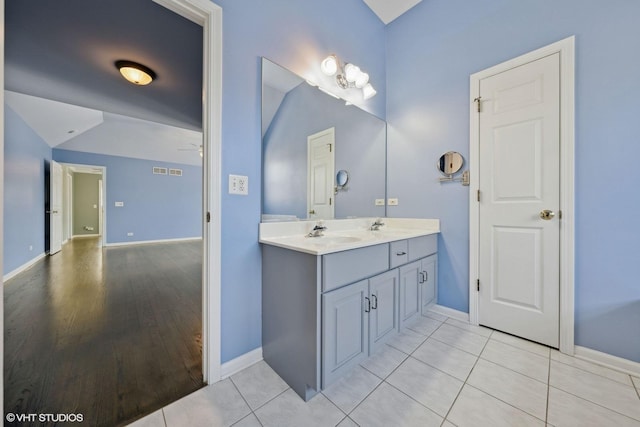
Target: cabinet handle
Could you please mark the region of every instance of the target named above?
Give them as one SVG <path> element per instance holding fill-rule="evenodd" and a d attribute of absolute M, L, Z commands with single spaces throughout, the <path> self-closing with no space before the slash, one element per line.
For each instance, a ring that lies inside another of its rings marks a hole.
<path fill-rule="evenodd" d="M 377 295 L 373 294 L 372 293 L 372 298 L 374 298 L 374 302 L 371 308 L 372 309 L 377 309 Z"/>
<path fill-rule="evenodd" d="M 396 255 L 398 256 L 402 256 L 406 255 L 406 252 L 402 251 L 401 252 L 397 252 Z"/>
<path fill-rule="evenodd" d="M 365 297 L 366 301 L 366 305 L 365 312 L 368 313 L 370 312 L 371 308 L 371 302 L 369 298 L 367 297 Z"/>
<path fill-rule="evenodd" d="M 419 279 L 419 283 L 421 284 L 425 282 L 424 273 L 425 272 L 419 272 L 420 277 Z"/>
<path fill-rule="evenodd" d="M 428 272 L 426 271 L 422 272 L 424 273 L 424 282 L 427 282 L 428 280 Z"/>

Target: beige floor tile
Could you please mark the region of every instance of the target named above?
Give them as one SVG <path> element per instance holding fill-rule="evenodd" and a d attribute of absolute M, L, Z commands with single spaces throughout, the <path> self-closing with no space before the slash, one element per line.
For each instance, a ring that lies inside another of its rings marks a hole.
<path fill-rule="evenodd" d="M 554 387 L 627 416 L 636 420 L 640 421 L 640 402 L 637 391 L 632 387 L 604 377 L 552 360 L 551 362 L 550 385 Z"/>
<path fill-rule="evenodd" d="M 345 414 L 341 411 L 322 394 L 320 393 L 313 397 L 308 402 L 304 402 L 292 389 L 288 390 L 266 404 L 255 412 L 261 424 L 266 427 L 297 427 L 301 426 L 310 427 L 334 427 L 344 418 Z"/>
<path fill-rule="evenodd" d="M 326 397 L 346 414 L 350 413 L 357 405 L 379 385 L 382 380 L 372 373 L 360 366 L 355 366 L 350 372 L 328 387 L 322 392 Z"/>
<path fill-rule="evenodd" d="M 546 383 L 548 382 L 549 364 L 549 358 L 523 350 L 495 340 L 489 340 L 480 357 L 540 381 Z"/>
<path fill-rule="evenodd" d="M 252 409 L 255 410 L 287 389 L 288 385 L 280 377 L 266 362 L 261 361 L 233 375 L 231 379 L 247 402 Z"/>
<path fill-rule="evenodd" d="M 140 419 L 133 423 L 128 425 L 130 427 L 164 427 L 166 426 L 162 410 L 158 410 Z"/>
<path fill-rule="evenodd" d="M 446 319 L 446 323 L 466 330 L 486 337 L 490 337 L 493 331 L 494 330 L 481 326 L 472 325 L 466 322 L 451 318 Z"/>
<path fill-rule="evenodd" d="M 532 426 L 544 427 L 544 422 L 502 401 L 467 384 L 463 388 L 447 418 L 447 420 L 459 427 L 527 427 Z"/>
<path fill-rule="evenodd" d="M 376 427 L 402 426 L 439 427 L 442 423 L 443 419 L 439 416 L 400 391 L 388 384 L 383 383 L 349 415 L 359 426 Z"/>
<path fill-rule="evenodd" d="M 360 364 L 363 367 L 377 376 L 382 379 L 386 378 L 394 370 L 409 356 L 407 354 L 391 346 L 385 345 Z"/>
<path fill-rule="evenodd" d="M 551 359 L 587 371 L 622 383 L 628 385 L 633 385 L 630 376 L 621 372 L 593 363 L 564 354 L 552 348 L 551 353 Z"/>
<path fill-rule="evenodd" d="M 386 382 L 397 388 L 436 413 L 444 417 L 446 415 L 463 385 L 463 382 L 416 359 L 410 357 L 387 378 Z"/>
<path fill-rule="evenodd" d="M 247 416 L 251 410 L 230 380 L 227 379 L 205 387 L 163 408 L 167 427 L 198 426 L 223 427 L 229 426 Z"/>
<path fill-rule="evenodd" d="M 444 323 L 430 337 L 475 355 L 479 355 L 487 342 L 488 338 L 471 332 L 466 331 L 457 327 Z"/>
<path fill-rule="evenodd" d="M 640 421 L 635 420 L 605 408 L 601 406 L 555 388 L 551 387 L 549 391 L 549 399 L 548 422 L 557 427 L 570 427 L 574 426 L 587 427 L 603 427 L 607 426 L 616 427 L 640 427 Z"/>
<path fill-rule="evenodd" d="M 549 357 L 550 349 L 549 347 L 520 338 L 507 334 L 495 330 L 491 336 L 491 339 L 499 341 L 530 352 L 538 354 L 545 357 Z"/>
<path fill-rule="evenodd" d="M 455 377 L 460 380 L 465 381 L 472 369 L 478 358 L 478 357 L 437 340 L 428 338 L 411 356 L 438 369 Z"/>
<path fill-rule="evenodd" d="M 547 385 L 531 378 L 483 359 L 479 359 L 467 381 L 467 383 L 525 412 L 542 420 L 546 419 L 547 391 Z"/>

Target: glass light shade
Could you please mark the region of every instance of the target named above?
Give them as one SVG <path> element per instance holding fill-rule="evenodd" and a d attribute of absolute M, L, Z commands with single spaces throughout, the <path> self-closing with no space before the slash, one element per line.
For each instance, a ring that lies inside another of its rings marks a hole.
<path fill-rule="evenodd" d="M 369 79 L 369 75 L 365 72 L 361 72 L 358 76 L 355 81 L 355 86 L 358 88 L 363 88 L 368 83 Z"/>
<path fill-rule="evenodd" d="M 123 61 L 116 61 L 115 65 L 119 70 L 123 77 L 130 82 L 137 85 L 147 85 L 153 81 L 156 76 L 152 70 L 145 66 L 134 62 L 121 60 Z"/>
<path fill-rule="evenodd" d="M 338 63 L 337 59 L 335 55 L 330 55 L 323 60 L 321 64 L 321 69 L 323 73 L 329 76 L 332 76 L 336 74 L 338 67 Z"/>
<path fill-rule="evenodd" d="M 363 92 L 363 98 L 366 100 L 371 98 L 376 95 L 377 92 L 370 83 L 368 83 L 362 88 Z"/>
<path fill-rule="evenodd" d="M 345 67 L 345 77 L 349 83 L 354 83 L 361 73 L 361 71 L 359 67 L 355 65 L 351 64 L 346 64 Z"/>

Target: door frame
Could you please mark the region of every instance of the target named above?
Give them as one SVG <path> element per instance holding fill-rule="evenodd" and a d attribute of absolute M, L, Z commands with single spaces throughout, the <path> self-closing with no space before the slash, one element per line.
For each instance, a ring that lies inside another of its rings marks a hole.
<path fill-rule="evenodd" d="M 333 183 L 335 179 L 335 127 L 331 127 L 307 136 L 307 208 L 306 210 L 308 219 L 314 219 L 309 216 L 310 214 L 312 203 L 311 205 L 312 183 L 311 176 L 312 170 L 311 166 L 312 160 L 312 145 L 315 139 L 329 135 L 332 137 L 331 147 L 330 148 L 333 170 L 331 173 Z M 330 218 L 318 218 L 319 220 L 334 219 L 335 217 L 335 202 L 334 185 L 330 185 L 328 189 L 330 196 L 331 214 Z"/>
<path fill-rule="evenodd" d="M 575 132 L 575 35 L 476 73 L 470 75 L 470 151 L 469 160 L 471 180 L 469 202 L 470 235 L 469 244 L 470 264 L 469 273 L 469 320 L 471 324 L 478 325 L 479 311 L 477 284 L 479 273 L 479 227 L 480 205 L 477 199 L 479 176 L 479 156 L 480 152 L 479 141 L 479 118 L 474 100 L 479 96 L 480 80 L 556 53 L 560 54 L 560 206 L 562 217 L 560 221 L 560 323 L 559 327 L 560 339 L 560 352 L 574 355 L 574 253 L 575 249 L 574 236 L 575 221 L 574 202 Z"/>
<path fill-rule="evenodd" d="M 152 0 L 173 12 L 202 26 L 203 33 L 203 194 L 203 286 L 202 326 L 203 382 L 209 385 L 221 380 L 221 156 L 222 96 L 222 8 L 209 0 Z"/>

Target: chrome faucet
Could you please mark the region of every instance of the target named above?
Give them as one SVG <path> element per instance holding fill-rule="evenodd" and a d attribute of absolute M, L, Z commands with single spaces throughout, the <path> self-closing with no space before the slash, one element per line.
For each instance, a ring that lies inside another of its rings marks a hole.
<path fill-rule="evenodd" d="M 323 236 L 323 232 L 328 229 L 327 228 L 322 222 L 323 221 L 319 221 L 314 227 L 308 235 L 307 233 L 307 237 L 319 237 Z"/>
<path fill-rule="evenodd" d="M 380 230 L 381 227 L 385 225 L 381 220 L 379 217 L 378 219 L 376 219 L 374 223 L 371 225 L 370 230 L 375 231 Z"/>

